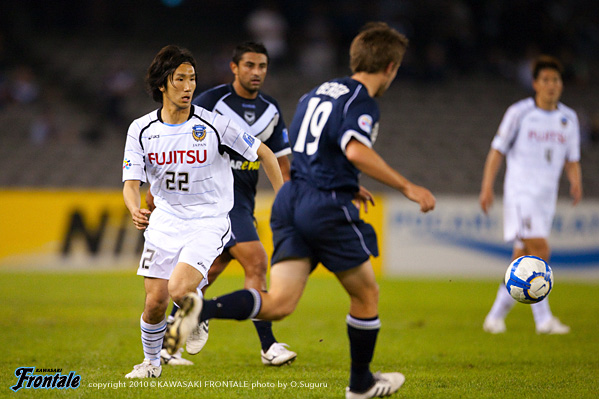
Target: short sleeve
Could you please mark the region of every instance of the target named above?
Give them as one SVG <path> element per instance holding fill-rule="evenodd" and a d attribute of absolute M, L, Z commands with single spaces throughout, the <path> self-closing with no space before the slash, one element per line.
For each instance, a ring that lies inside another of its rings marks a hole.
<path fill-rule="evenodd" d="M 258 159 L 257 150 L 262 142 L 259 139 L 244 131 L 234 122 L 228 118 L 218 115 L 216 121 L 218 122 L 217 125 L 222 127 L 218 133 L 221 134 L 221 138 L 222 144 L 230 148 L 249 161 L 255 161 Z"/>
<path fill-rule="evenodd" d="M 507 153 L 516 137 L 520 124 L 519 117 L 520 113 L 516 106 L 511 106 L 504 115 L 497 132 L 492 142 L 491 147 L 503 154 Z"/>
<path fill-rule="evenodd" d="M 140 130 L 137 125 L 137 121 L 134 121 L 130 126 L 128 130 L 124 153 L 122 177 L 122 181 L 135 180 L 146 182 L 146 178 L 144 158 L 144 151 L 139 140 Z"/>
<path fill-rule="evenodd" d="M 376 102 L 368 96 L 360 96 L 353 100 L 349 99 L 343 110 L 344 114 L 340 137 L 338 137 L 338 143 L 342 151 L 345 153 L 345 148 L 351 139 L 356 139 L 371 149 L 378 132 L 378 127 L 379 111 Z"/>

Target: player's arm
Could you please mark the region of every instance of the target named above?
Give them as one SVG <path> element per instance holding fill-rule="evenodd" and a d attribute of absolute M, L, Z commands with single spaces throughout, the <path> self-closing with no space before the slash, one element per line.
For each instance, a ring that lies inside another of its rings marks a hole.
<path fill-rule="evenodd" d="M 481 187 L 481 191 L 479 197 L 479 201 L 481 208 L 486 215 L 494 201 L 494 189 L 493 191 L 496 176 L 505 156 L 498 150 L 491 148 L 487 156 L 483 172 L 483 177 Z"/>
<path fill-rule="evenodd" d="M 582 183 L 581 168 L 579 162 L 566 162 L 565 167 L 566 175 L 570 183 L 570 194 L 573 200 L 573 205 L 576 205 L 581 199 L 583 194 Z"/>
<path fill-rule="evenodd" d="M 290 163 L 289 159 L 287 155 L 282 155 L 284 156 L 277 157 L 277 159 L 279 166 L 283 179 L 284 182 L 290 180 Z"/>
<path fill-rule="evenodd" d="M 283 178 L 277 157 L 274 154 L 264 143 L 261 143 L 256 152 L 260 161 L 269 180 L 276 194 L 283 184 Z"/>
<path fill-rule="evenodd" d="M 133 223 L 138 230 L 143 230 L 148 226 L 149 222 L 148 216 L 151 214 L 151 211 L 144 209 L 140 209 L 141 207 L 140 180 L 125 180 L 123 188 L 123 195 L 125 204 L 131 214 Z"/>
<path fill-rule="evenodd" d="M 414 184 L 392 168 L 372 149 L 355 139 L 351 139 L 345 149 L 347 159 L 362 172 L 375 179 L 399 191 L 407 198 L 419 204 L 422 212 L 427 212 L 435 208 L 436 199 L 429 190 L 423 187 Z"/>

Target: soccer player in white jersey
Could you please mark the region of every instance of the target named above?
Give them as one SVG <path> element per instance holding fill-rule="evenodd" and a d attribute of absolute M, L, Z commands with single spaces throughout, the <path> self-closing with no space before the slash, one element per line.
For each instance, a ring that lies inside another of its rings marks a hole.
<path fill-rule="evenodd" d="M 144 230 L 145 243 L 138 272 L 144 279 L 146 298 L 140 322 L 144 361 L 127 374 L 126 378 L 159 377 L 161 373 L 160 352 L 166 328 L 166 311 L 170 296 L 175 303 L 181 304 L 181 298 L 206 284 L 208 271 L 215 258 L 220 255 L 231 234 L 228 214 L 233 205 L 233 179 L 228 151 L 233 151 L 252 161 L 260 160 L 276 192 L 282 185 L 283 181 L 277 160 L 271 150 L 257 139 L 242 130 L 228 118 L 190 104 L 196 85 L 195 60 L 189 51 L 170 44 L 159 51 L 149 68 L 146 77 L 147 87 L 154 100 L 163 106 L 132 122 L 128 131 L 123 162 L 124 200 L 137 229 Z M 155 205 L 154 211 L 141 208 L 140 184 L 150 183 Z"/>
<path fill-rule="evenodd" d="M 290 165 L 287 155 L 291 153 L 287 137 L 287 130 L 277 101 L 260 90 L 266 77 L 269 61 L 267 49 L 261 43 L 245 42 L 235 47 L 230 65 L 234 78 L 233 83 L 220 85 L 206 91 L 197 96 L 191 103 L 231 118 L 248 133 L 258 138 L 273 151 L 277 158 L 284 180 L 288 180 Z M 229 215 L 231 222 L 232 238 L 225 246 L 223 253 L 216 259 L 209 272 L 208 281 L 210 286 L 233 259 L 237 260 L 243 268 L 245 273 L 244 287 L 266 291 L 267 287 L 266 277 L 268 266 L 268 257 L 257 233 L 254 216 L 255 202 L 259 172 L 259 162 L 249 163 L 239 156 L 231 153 L 231 166 L 234 178 L 234 205 Z M 264 365 L 279 366 L 291 363 L 298 355 L 287 348 L 286 344 L 278 342 L 273 334 L 271 321 L 261 320 L 253 320 L 261 345 L 261 360 Z M 207 319 L 194 330 L 187 340 L 186 348 L 188 353 L 195 354 L 202 349 L 208 338 L 209 325 Z M 188 364 L 189 360 L 179 358 L 177 353 L 174 357 L 162 350 L 161 357 L 170 364 Z M 176 307 L 168 318 L 173 318 Z"/>
<path fill-rule="evenodd" d="M 519 101 L 508 108 L 493 140 L 485 164 L 479 201 L 482 209 L 486 214 L 494 200 L 493 187 L 498 171 L 505 156 L 506 166 L 504 185 L 504 240 L 514 242 L 513 259 L 526 255 L 534 255 L 549 261 L 550 249 L 547 239 L 550 233 L 557 199 L 560 175 L 564 169 L 570 185 L 570 193 L 574 206 L 581 200 L 582 194 L 580 159 L 580 140 L 579 125 L 576 113 L 559 101 L 563 88 L 561 63 L 551 56 L 541 56 L 533 63 L 533 81 L 534 97 Z M 506 332 L 504 319 L 516 302 L 501 283 L 495 301 L 483 324 L 483 330 L 494 334 Z M 571 329 L 553 316 L 547 299 L 531 306 L 537 334 L 567 334 Z"/>

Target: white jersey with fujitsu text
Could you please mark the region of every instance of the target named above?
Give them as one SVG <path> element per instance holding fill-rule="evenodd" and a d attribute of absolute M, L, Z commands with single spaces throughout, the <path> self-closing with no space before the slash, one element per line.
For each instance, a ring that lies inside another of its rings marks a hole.
<path fill-rule="evenodd" d="M 160 118 L 160 108 L 136 120 L 130 125 L 127 136 L 123 166 L 123 180 L 137 180 L 150 183 L 156 207 L 182 219 L 190 219 L 226 216 L 233 205 L 233 178 L 230 166 L 230 158 L 223 146 L 228 147 L 243 156 L 249 161 L 257 160 L 257 150 L 261 142 L 243 130 L 228 118 L 200 107 L 192 105 L 190 116 L 184 123 L 173 125 L 165 123 Z"/>
<path fill-rule="evenodd" d="M 504 116 L 497 133 L 492 143 L 492 148 L 497 150 L 506 156 L 506 174 L 504 184 L 504 201 L 518 201 L 518 198 L 526 197 L 540 203 L 555 204 L 557 197 L 559 181 L 565 162 L 578 162 L 580 158 L 580 136 L 578 119 L 575 111 L 559 102 L 556 110 L 548 111 L 538 108 L 533 98 L 527 98 L 516 103 L 509 107 Z"/>

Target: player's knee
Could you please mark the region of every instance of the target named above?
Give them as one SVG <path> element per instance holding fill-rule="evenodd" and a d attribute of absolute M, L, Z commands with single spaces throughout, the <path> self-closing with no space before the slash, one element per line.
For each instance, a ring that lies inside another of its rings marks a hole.
<path fill-rule="evenodd" d="M 144 318 L 149 322 L 154 324 L 159 322 L 163 320 L 165 315 L 168 304 L 168 297 L 164 299 L 154 296 L 146 296 L 146 299 L 144 309 Z"/>
<path fill-rule="evenodd" d="M 379 294 L 379 288 L 378 284 L 374 283 L 367 286 L 362 289 L 359 294 L 355 296 L 355 299 L 362 304 L 368 306 L 378 306 Z"/>
<path fill-rule="evenodd" d="M 283 300 L 274 302 L 273 303 L 274 306 L 272 306 L 268 309 L 262 309 L 266 310 L 265 314 L 268 319 L 274 321 L 281 320 L 293 313 L 294 309 L 295 311 L 296 304 L 291 301 L 286 301 Z"/>
<path fill-rule="evenodd" d="M 270 318 L 274 321 L 278 321 L 283 319 L 288 316 L 294 311 L 295 307 L 288 306 L 282 305 L 284 306 L 279 306 L 276 310 L 272 312 L 272 317 Z"/>
<path fill-rule="evenodd" d="M 175 303 L 180 304 L 182 299 L 185 295 L 195 291 L 191 290 L 191 291 L 185 287 L 180 285 L 171 285 L 169 282 L 169 292 L 170 296 Z"/>
<path fill-rule="evenodd" d="M 244 270 L 247 277 L 256 278 L 265 278 L 267 271 L 268 265 L 268 261 L 265 256 L 260 255 L 256 255 L 246 262 L 244 266 Z"/>

